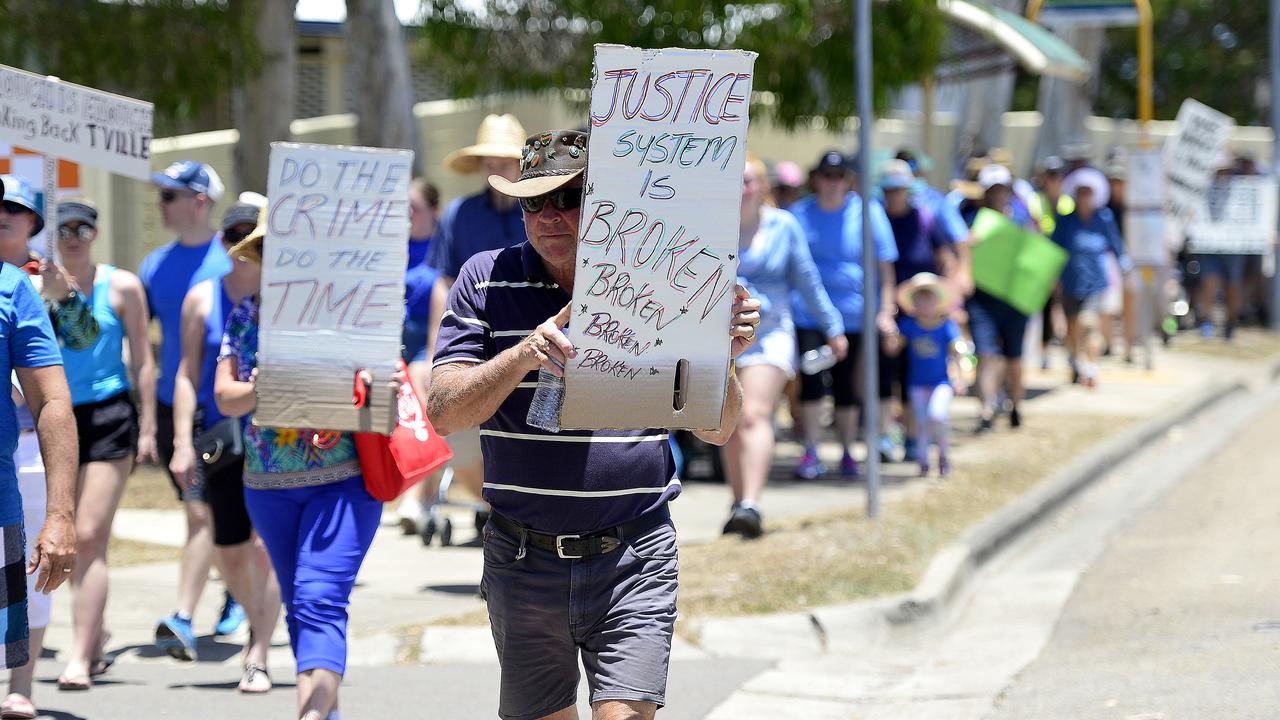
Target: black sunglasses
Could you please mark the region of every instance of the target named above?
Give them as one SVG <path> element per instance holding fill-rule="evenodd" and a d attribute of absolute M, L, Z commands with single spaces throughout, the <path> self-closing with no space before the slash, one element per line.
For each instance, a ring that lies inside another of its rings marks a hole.
<path fill-rule="evenodd" d="M 566 211 L 578 209 L 581 205 L 584 190 L 580 187 L 564 188 L 543 195 L 521 199 L 521 206 L 526 212 L 535 214 L 541 212 L 549 201 L 558 211 Z"/>
<path fill-rule="evenodd" d="M 159 196 L 162 203 L 167 204 L 171 203 L 181 197 L 194 197 L 199 193 L 180 193 L 177 191 L 169 189 L 160 190 Z"/>
<path fill-rule="evenodd" d="M 2 205 L 5 212 L 12 215 L 15 215 L 27 212 L 31 212 L 28 208 L 13 201 L 3 201 Z"/>
<path fill-rule="evenodd" d="M 237 244 L 251 233 L 243 233 L 232 230 L 223 230 L 223 242 L 229 246 Z"/>

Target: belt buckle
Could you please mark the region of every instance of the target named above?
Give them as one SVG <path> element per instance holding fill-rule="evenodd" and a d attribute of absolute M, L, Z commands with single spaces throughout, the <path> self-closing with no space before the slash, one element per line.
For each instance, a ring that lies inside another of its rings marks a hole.
<path fill-rule="evenodd" d="M 569 540 L 579 540 L 582 536 L 579 534 L 566 534 L 564 535 L 557 535 L 555 539 L 556 551 L 559 558 L 564 559 L 581 559 L 585 557 L 584 555 L 572 555 L 566 554 L 563 545 L 564 541 Z"/>

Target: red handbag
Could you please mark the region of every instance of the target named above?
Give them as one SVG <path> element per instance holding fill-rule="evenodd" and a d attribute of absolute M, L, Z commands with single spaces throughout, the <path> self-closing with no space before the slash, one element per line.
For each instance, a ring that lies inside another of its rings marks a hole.
<path fill-rule="evenodd" d="M 383 502 L 393 501 L 451 459 L 453 454 L 442 436 L 435 432 L 428 420 L 424 404 L 409 381 L 401 384 L 398 396 L 398 421 L 390 436 L 369 432 L 354 433 L 354 440 L 367 490 L 376 499 Z M 357 373 L 353 402 L 356 407 L 363 407 L 368 399 L 368 388 Z M 406 366 L 401 361 L 399 369 L 407 374 Z"/>

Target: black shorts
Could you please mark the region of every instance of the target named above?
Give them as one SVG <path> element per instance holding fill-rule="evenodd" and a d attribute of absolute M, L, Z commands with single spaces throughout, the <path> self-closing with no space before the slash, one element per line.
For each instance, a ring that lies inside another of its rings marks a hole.
<path fill-rule="evenodd" d="M 213 533 L 213 541 L 216 546 L 224 547 L 238 545 L 247 541 L 252 537 L 253 527 L 246 508 L 244 493 L 243 474 L 244 464 L 243 460 L 231 464 L 214 474 L 201 473 L 200 484 L 203 490 L 204 501 L 209 503 Z M 197 457 L 197 469 L 202 465 L 201 460 Z"/>
<path fill-rule="evenodd" d="M 127 390 L 102 401 L 80 404 L 73 407 L 79 442 L 79 464 L 84 465 L 90 462 L 115 460 L 134 456 L 137 450 L 139 430 L 138 412 Z"/>
<path fill-rule="evenodd" d="M 174 422 L 172 406 L 157 402 L 157 450 L 162 467 L 168 476 L 177 496 L 180 501 L 193 500 L 204 501 L 203 489 L 198 481 L 191 490 L 184 492 L 169 467 L 174 451 Z M 197 430 L 192 434 L 198 433 L 202 411 L 197 409 L 195 426 Z"/>
<path fill-rule="evenodd" d="M 844 360 L 839 361 L 828 370 L 812 375 L 800 374 L 802 402 L 820 401 L 826 394 L 829 386 L 837 409 L 861 406 L 861 365 L 862 333 L 846 333 L 848 351 Z M 821 331 L 797 327 L 797 342 L 799 355 L 821 347 L 828 341 Z M 878 382 L 878 394 L 880 399 L 888 399 L 891 395 L 890 383 L 882 367 Z"/>

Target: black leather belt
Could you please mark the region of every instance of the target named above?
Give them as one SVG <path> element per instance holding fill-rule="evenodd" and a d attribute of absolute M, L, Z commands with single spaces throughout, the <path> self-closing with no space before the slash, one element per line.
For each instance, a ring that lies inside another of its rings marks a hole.
<path fill-rule="evenodd" d="M 580 559 L 609 553 L 622 546 L 627 538 L 635 536 L 664 523 L 671 519 L 669 510 L 665 502 L 662 506 L 633 520 L 614 527 L 588 534 L 564 534 L 556 535 L 541 533 L 527 528 L 495 512 L 491 514 L 490 520 L 496 528 L 519 541 L 523 536 L 525 544 L 555 554 L 563 559 Z"/>

